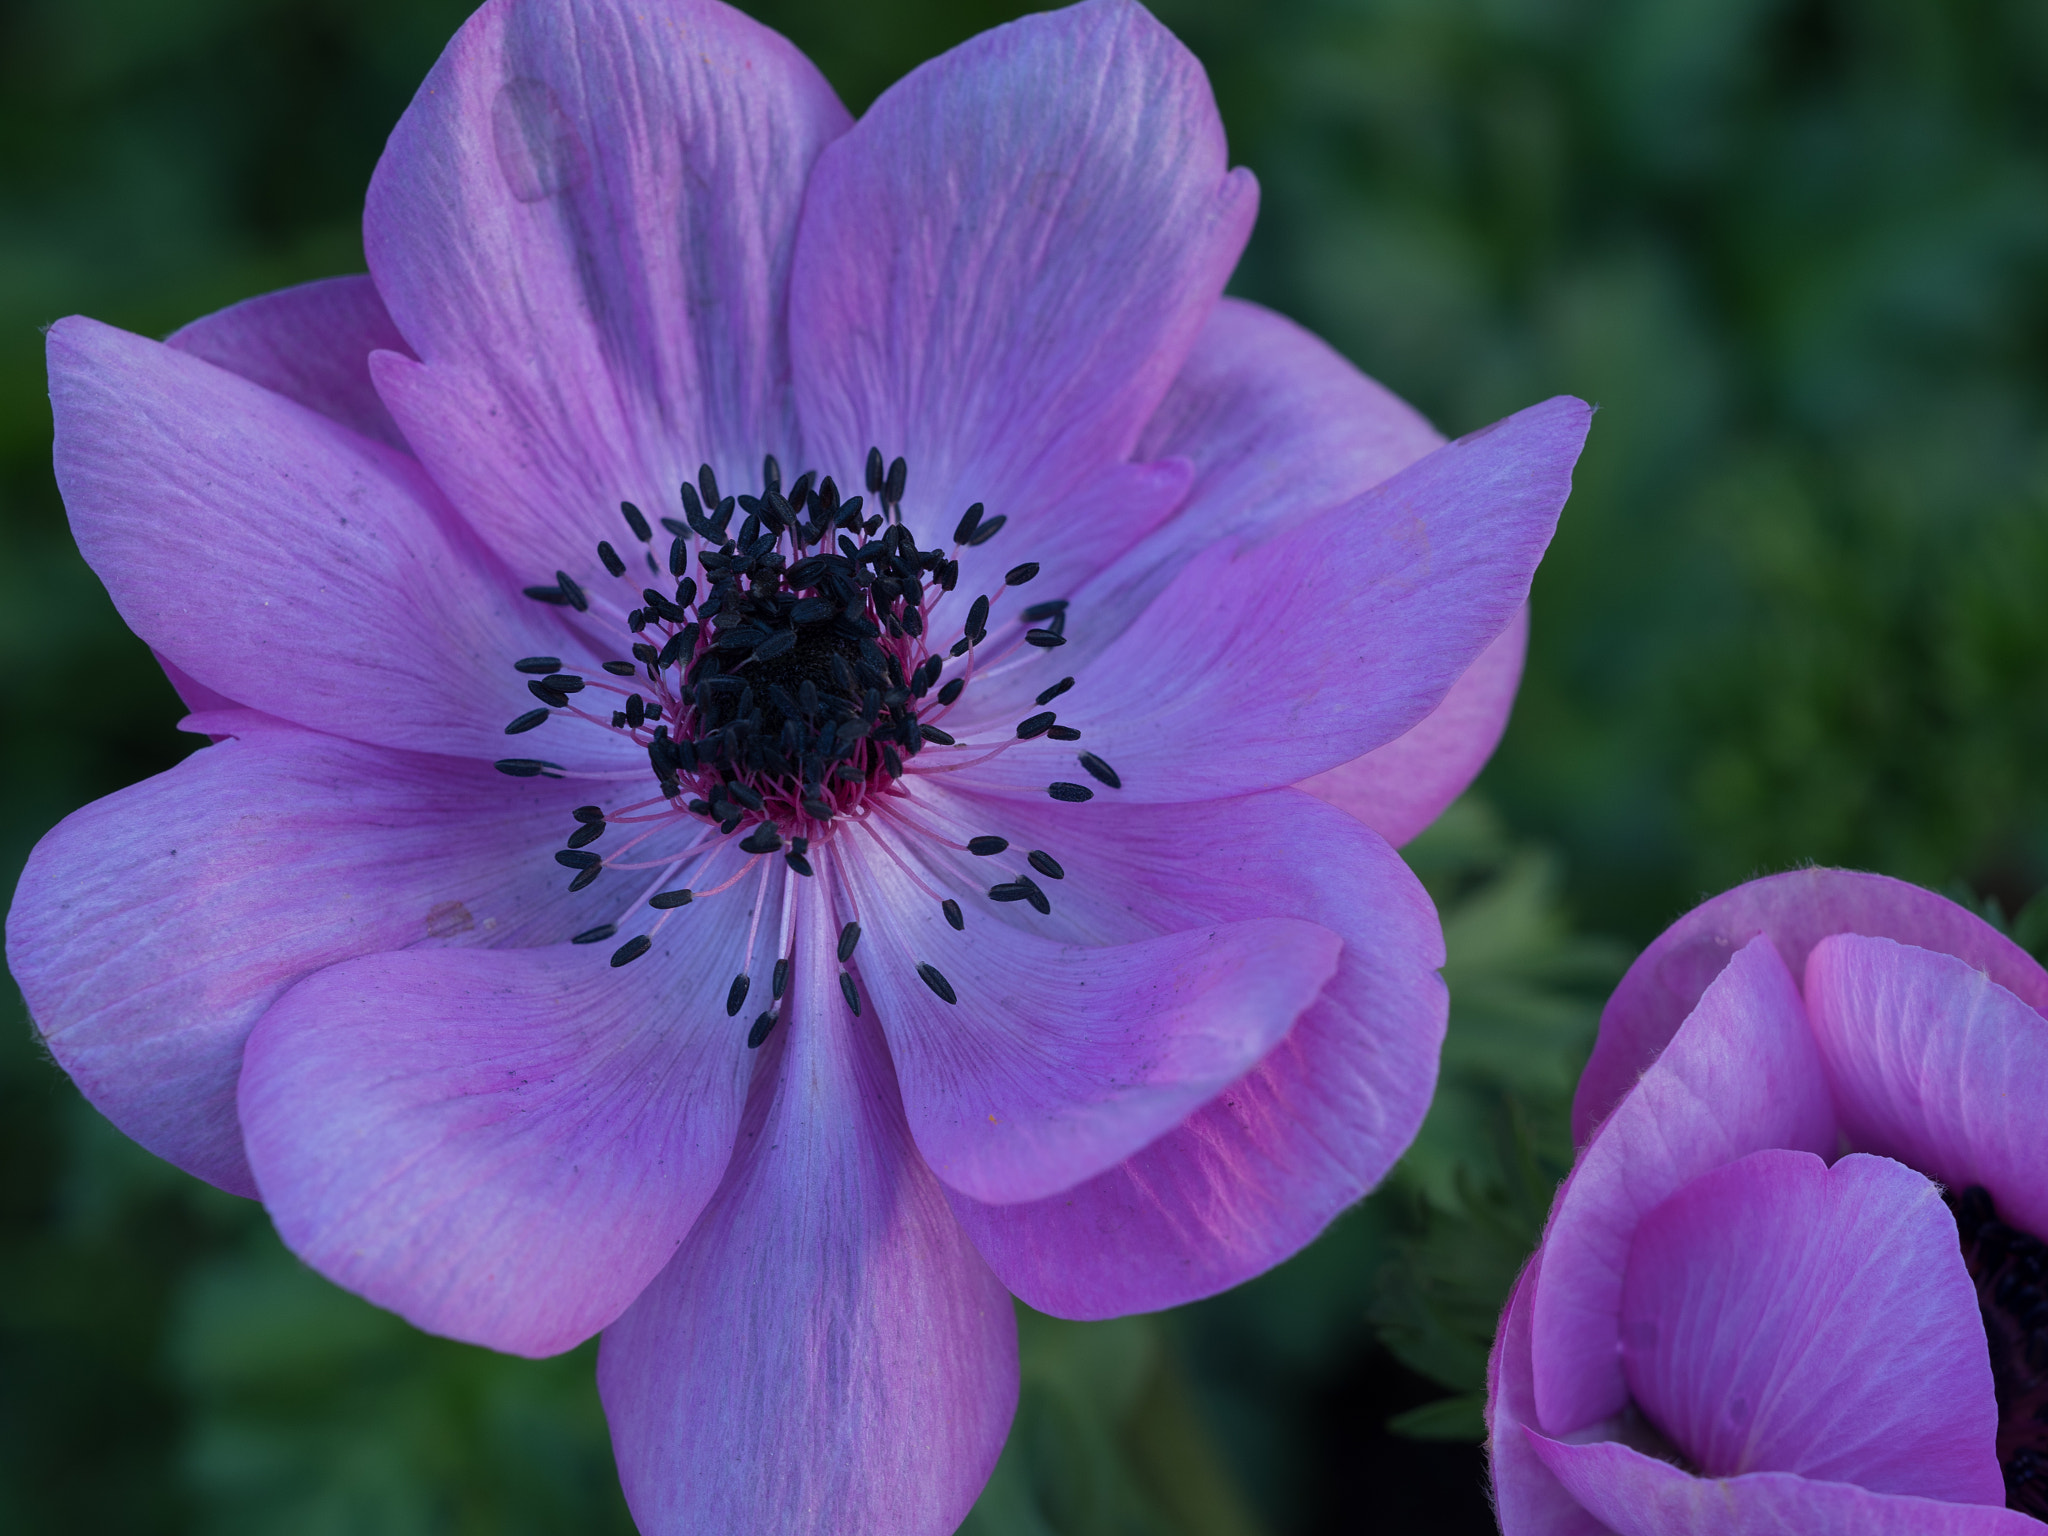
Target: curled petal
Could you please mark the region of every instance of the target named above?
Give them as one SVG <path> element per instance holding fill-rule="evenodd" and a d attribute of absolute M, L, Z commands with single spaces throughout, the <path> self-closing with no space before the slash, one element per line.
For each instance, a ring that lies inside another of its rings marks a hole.
<path fill-rule="evenodd" d="M 245 1038 L 255 1021 L 294 980 L 346 958 L 420 945 L 538 942 L 565 938 L 579 924 L 542 849 L 560 834 L 578 794 L 548 780 L 509 780 L 476 763 L 370 748 L 241 711 L 210 716 L 213 726 L 243 738 L 200 750 L 173 769 L 80 809 L 45 837 L 30 856 L 8 917 L 8 961 L 52 1053 L 101 1112 L 150 1151 L 237 1194 L 254 1195 L 234 1103 Z"/>
<path fill-rule="evenodd" d="M 542 1356 L 571 1347 L 614 1320 L 668 1261 L 715 1189 L 734 1144 L 751 1060 L 723 1004 L 725 981 L 704 958 L 738 951 L 747 912 L 710 904 L 691 929 L 671 928 L 639 964 L 614 969 L 598 947 L 391 953 L 333 966 L 299 983 L 264 1014 L 249 1038 L 238 1100 L 256 1182 L 285 1243 L 321 1273 L 431 1331 L 517 1353 Z"/>
<path fill-rule="evenodd" d="M 1665 1046 L 1713 978 L 1737 951 L 1759 933 L 1768 934 L 1796 975 L 1802 971 L 1813 945 L 1832 933 L 1853 933 L 1885 938 L 1962 958 L 2035 1009 L 2048 1008 L 2048 975 L 2026 952 L 1962 907 L 1920 887 L 1871 873 L 1809 868 L 1752 881 L 1703 903 L 1670 927 L 1636 959 L 1603 1010 L 1598 1038 L 1574 1099 L 1574 1136 L 1581 1144 Z"/>
<path fill-rule="evenodd" d="M 596 587 L 595 540 L 620 538 L 619 501 L 675 515 L 678 483 L 707 459 L 734 490 L 756 483 L 763 451 L 794 452 L 786 331 L 787 278 L 802 194 L 818 151 L 850 122 L 825 80 L 785 39 L 714 0 L 506 0 L 479 8 L 453 39 L 398 124 L 369 187 L 363 239 L 370 266 L 395 320 L 423 363 L 380 354 L 375 380 L 414 448 L 467 518 L 524 580 L 543 580 L 559 566 Z"/>
<path fill-rule="evenodd" d="M 823 469 L 854 476 L 871 444 L 908 459 L 906 519 L 921 543 L 943 545 L 970 501 L 1010 521 L 997 544 L 961 552 L 963 586 L 993 590 L 1001 571 L 1020 557 L 1059 564 L 1059 580 L 1076 581 L 1104 565 L 1173 509 L 1151 500 L 1126 501 L 1084 521 L 1070 506 L 1099 477 L 1118 472 L 1181 365 L 1245 243 L 1257 203 L 1250 173 L 1229 171 L 1221 125 L 1201 65 L 1159 22 L 1129 0 L 1094 0 L 992 29 L 914 71 L 884 93 L 850 132 L 821 156 L 809 191 L 791 289 L 791 347 L 805 442 Z"/>
<path fill-rule="evenodd" d="M 1976 1290 L 1962 1259 L 1955 1222 L 1930 1180 L 1891 1159 L 1851 1154 L 1830 1167 L 1810 1153 L 1766 1149 L 1703 1174 L 1643 1218 L 1628 1256 L 1621 1306 L 1622 1360 L 1634 1402 L 1702 1471 L 1715 1476 L 1774 1470 L 1885 1493 L 2000 1505 L 2005 1489 L 1995 1450 L 1999 1413 Z"/>
<path fill-rule="evenodd" d="M 765 1049 L 781 1056 L 757 1075 L 739 1145 L 722 1187 L 674 1260 L 604 1337 L 598 1376 L 628 1503 L 644 1536 L 694 1536 L 703 1532 L 789 1536 L 947 1536 L 967 1513 L 1000 1451 L 1018 1393 L 1015 1321 L 1009 1297 L 960 1231 L 909 1137 L 884 1046 L 868 1023 L 847 1017 L 835 977 L 835 934 L 821 901 L 803 905 L 784 1016 Z"/>
<path fill-rule="evenodd" d="M 1899 1159 L 1958 1190 L 1977 1184 L 1988 1190 L 2004 1219 L 2033 1233 L 2048 1233 L 2048 1019 L 1969 963 L 1950 955 L 1882 939 L 1843 934 L 1824 939 L 1810 953 L 1805 970 L 1808 1007 L 1845 1133 L 1857 1147 Z"/>
<path fill-rule="evenodd" d="M 1554 1435 L 1569 1435 L 1622 1411 L 1629 1398 L 1621 1363 L 1620 1321 L 1623 1278 L 1631 1243 L 1643 1216 L 1699 1175 L 1756 1151 L 1780 1147 L 1823 1154 L 1834 1150 L 1837 1131 L 1822 1067 L 1797 990 L 1769 939 L 1752 940 L 1710 985 L 1676 1037 L 1588 1145 L 1552 1210 L 1531 1319 L 1535 1396 L 1541 1426 Z"/>

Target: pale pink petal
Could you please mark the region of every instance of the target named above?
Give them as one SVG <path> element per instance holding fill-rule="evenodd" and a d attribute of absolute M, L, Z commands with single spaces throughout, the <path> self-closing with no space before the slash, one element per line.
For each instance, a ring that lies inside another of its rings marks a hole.
<path fill-rule="evenodd" d="M 1780 1147 L 1826 1154 L 1835 1150 L 1837 1133 L 1822 1068 L 1794 982 L 1767 937 L 1751 941 L 1709 986 L 1671 1043 L 1587 1146 L 1552 1210 L 1532 1314 L 1532 1351 L 1539 1422 L 1551 1434 L 1568 1435 L 1619 1412 L 1629 1399 L 1620 1356 L 1620 1313 L 1624 1271 L 1633 1236 L 1642 1217 L 1700 1174 L 1759 1150 Z"/>
<path fill-rule="evenodd" d="M 1972 964 L 2033 1008 L 2048 1008 L 2048 974 L 2023 950 L 1964 908 L 1920 887 L 1875 874 L 1818 868 L 1799 870 L 1746 883 L 1698 906 L 1665 931 L 1632 965 L 1603 1010 L 1598 1039 L 1574 1100 L 1574 1135 L 1581 1143 L 1661 1051 L 1711 980 L 1735 952 L 1759 933 L 1768 933 L 1796 975 L 1802 973 L 1809 950 L 1830 933 L 1854 933 L 1886 938 L 1953 955 Z"/>
<path fill-rule="evenodd" d="M 1591 412 L 1582 402 L 1561 396 L 1440 449 L 1350 502 L 1250 546 L 1226 541 L 1190 561 L 1138 620 L 1086 668 L 1059 713 L 1120 773 L 1122 801 L 1187 802 L 1295 783 L 1388 743 L 1425 718 L 1516 615 L 1564 503 Z M 1014 792 L 1043 788 L 1039 755 L 1014 750 L 962 774 L 977 786 Z"/>
<path fill-rule="evenodd" d="M 1563 1488 L 1538 1455 L 1528 1429 L 1536 1423 L 1529 1317 L 1541 1258 L 1540 1250 L 1529 1262 L 1511 1290 L 1489 1358 L 1487 1419 L 1489 1475 L 1494 1509 L 1503 1536 L 1607 1536 L 1610 1528 L 1597 1520 Z"/>
<path fill-rule="evenodd" d="M 2048 1019 L 1965 960 L 1881 938 L 1838 935 L 1816 944 L 1805 965 L 1807 1003 L 1844 1132 L 1853 1146 L 1902 1160 L 1956 1190 L 1982 1185 L 1992 1197 L 2003 1219 L 2033 1233 L 2048 1233 Z"/>
<path fill-rule="evenodd" d="M 287 1246 L 327 1277 L 430 1331 L 530 1356 L 563 1351 L 612 1322 L 668 1261 L 713 1193 L 732 1150 L 752 1064 L 742 1025 L 726 1015 L 723 957 L 738 952 L 749 913 L 738 903 L 707 902 L 661 933 L 649 955 L 623 968 L 607 963 L 613 945 L 383 954 L 330 967 L 298 983 L 269 1008 L 248 1038 L 238 1100 L 251 1163 L 266 1206 Z"/>
<path fill-rule="evenodd" d="M 551 654 L 589 665 L 590 649 L 553 609 L 526 599 L 452 515 L 416 463 L 291 400 L 192 356 L 76 316 L 48 333 L 57 476 L 78 544 L 132 629 L 179 670 L 215 693 L 309 727 L 384 746 L 476 757 L 545 756 L 572 766 L 617 762 L 618 748 L 607 733 L 561 723 L 508 752 L 503 725 L 533 703 L 510 664 L 524 655 Z"/>
<path fill-rule="evenodd" d="M 1420 833 L 1471 783 L 1490 757 L 1506 727 L 1521 676 L 1528 635 L 1528 610 L 1526 604 L 1456 683 L 1433 712 L 1401 736 L 1363 756 L 1303 781 L 1300 787 L 1357 817 L 1398 847 Z"/>
<path fill-rule="evenodd" d="M 369 187 L 364 243 L 380 292 L 424 366 L 382 355 L 376 381 L 409 440 L 457 505 L 525 581 L 597 573 L 594 541 L 624 536 L 619 501 L 676 516 L 677 485 L 708 459 L 732 491 L 757 486 L 763 452 L 794 453 L 785 326 L 786 283 L 797 216 L 813 159 L 850 121 L 823 78 L 788 42 L 729 7 L 706 0 L 502 0 L 476 11 L 455 37 L 400 120 Z"/>
<path fill-rule="evenodd" d="M 149 1150 L 235 1193 L 254 1194 L 233 1102 L 246 1035 L 258 1017 L 296 979 L 339 960 L 417 945 L 557 942 L 604 917 L 564 891 L 568 874 L 549 859 L 581 794 L 546 779 L 511 780 L 479 764 L 371 748 L 245 714 L 215 720 L 248 736 L 202 749 L 171 770 L 82 808 L 46 835 L 29 858 L 8 917 L 8 961 L 52 1053 L 101 1112 Z"/>
<path fill-rule="evenodd" d="M 886 856 L 865 851 L 843 861 L 867 931 L 854 958 L 889 1045 L 912 1134 L 928 1165 L 949 1187 L 976 1200 L 1000 1204 L 1043 1199 L 1110 1169 L 1164 1134 L 1258 1063 L 1316 998 L 1336 968 L 1340 940 L 1311 922 L 1276 918 L 1202 925 L 1131 944 L 1062 943 L 998 923 L 979 922 L 967 942 Z M 921 978 L 920 966 L 932 966 L 954 997 L 950 1003 Z"/>
<path fill-rule="evenodd" d="M 369 355 L 378 350 L 406 352 L 405 342 L 390 319 L 372 281 L 367 276 L 348 276 L 317 281 L 251 298 L 187 324 L 165 340 L 166 344 L 277 392 L 367 437 L 404 452 L 405 440 L 375 390 L 369 371 Z"/>
<path fill-rule="evenodd" d="M 945 545 L 969 502 L 1009 525 L 991 544 L 961 552 L 963 588 L 991 591 L 1009 565 L 1041 561 L 1046 595 L 1063 596 L 1173 509 L 1136 497 L 1082 519 L 1074 503 L 1127 460 L 1214 305 L 1251 229 L 1257 194 L 1249 173 L 1229 171 L 1221 125 L 1201 65 L 1155 19 L 1129 0 L 1091 0 L 987 31 L 898 81 L 820 161 L 807 199 L 791 291 L 791 348 L 805 443 L 819 467 L 855 490 L 870 445 L 908 461 L 905 519 L 921 543 Z"/>
<path fill-rule="evenodd" d="M 1995 1450 L 1999 1413 L 1976 1290 L 1962 1258 L 1955 1221 L 1928 1178 L 1888 1158 L 1851 1154 L 1830 1167 L 1812 1153 L 1767 1149 L 1702 1174 L 1642 1218 L 1628 1258 L 1621 1305 L 1622 1362 L 1634 1403 L 1691 1462 L 1711 1477 L 1772 1470 L 1894 1494 L 1994 1505 L 2005 1502 L 2004 1481 Z"/>
<path fill-rule="evenodd" d="M 979 1494 L 1004 1440 L 1018 1392 L 1015 1326 L 1010 1299 L 960 1231 L 909 1137 L 885 1049 L 871 1021 L 849 1018 L 835 981 L 835 934 L 822 902 L 804 902 L 790 985 L 725 1183 L 674 1260 L 604 1337 L 598 1375 L 628 1503 L 643 1536 L 947 1536 Z"/>
<path fill-rule="evenodd" d="M 1050 851 L 1066 870 L 1062 882 L 1043 879 L 1054 913 L 1043 920 L 1021 908 L 969 903 L 966 933 L 941 935 L 959 948 L 980 944 L 1005 911 L 1037 932 L 1071 941 L 1128 943 L 1209 923 L 1305 916 L 1336 931 L 1344 943 L 1335 975 L 1282 1041 L 1251 1071 L 1126 1162 L 1062 1194 L 1025 1204 L 986 1205 L 955 1195 L 954 1208 L 1004 1282 L 1036 1309 L 1091 1319 L 1178 1305 L 1235 1285 L 1297 1251 L 1380 1180 L 1413 1138 L 1433 1092 L 1445 1018 L 1441 933 L 1428 898 L 1400 858 L 1368 828 L 1304 794 L 1281 791 L 1237 800 L 1172 807 L 932 796 L 919 813 L 954 842 L 979 833 L 1007 836 L 1015 847 L 1007 859 L 976 860 L 988 882 L 1029 868 L 1017 854 L 1034 847 Z"/>
<path fill-rule="evenodd" d="M 2041 1536 L 2042 1523 L 2007 1509 L 1872 1492 L 1846 1484 L 1806 1479 L 1790 1473 L 1758 1473 L 1724 1479 L 1701 1478 L 1614 1441 L 1568 1445 L 1525 1430 L 1546 1465 L 1578 1500 L 1619 1536 Z M 1503 1521 L 1503 1536 L 1521 1536 L 1519 1529 Z"/>

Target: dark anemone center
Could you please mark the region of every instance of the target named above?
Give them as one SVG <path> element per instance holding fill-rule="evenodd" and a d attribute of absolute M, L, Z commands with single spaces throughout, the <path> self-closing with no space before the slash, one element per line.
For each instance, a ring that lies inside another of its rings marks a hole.
<path fill-rule="evenodd" d="M 788 720 L 802 717 L 806 685 L 836 714 L 857 710 L 860 701 L 850 687 L 860 655 L 860 640 L 830 620 L 795 625 L 795 642 L 790 649 L 767 660 L 756 660 L 748 670 L 760 701 L 763 732 L 778 735 Z"/>
<path fill-rule="evenodd" d="M 2008 1508 L 2048 1520 L 2048 1243 L 2001 1220 L 1986 1189 L 1974 1186 L 1946 1198 L 1955 1214 L 1965 1263 L 1975 1284 L 1986 1332 L 1999 1417 L 1997 1453 L 2005 1478 Z"/>

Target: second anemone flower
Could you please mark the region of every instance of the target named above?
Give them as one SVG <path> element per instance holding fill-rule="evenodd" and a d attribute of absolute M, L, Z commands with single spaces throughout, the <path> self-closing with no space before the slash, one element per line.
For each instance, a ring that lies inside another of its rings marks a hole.
<path fill-rule="evenodd" d="M 1492 749 L 1519 662 L 1521 610 L 1586 430 L 1586 406 L 1552 400 L 1454 445 L 1287 321 L 1220 297 L 1255 211 L 1195 60 L 1136 5 L 1101 0 L 990 32 L 908 76 L 856 124 L 800 54 L 736 12 L 693 0 L 496 0 L 465 24 L 400 123 L 372 182 L 364 230 L 372 273 L 237 305 L 157 344 L 78 318 L 50 333 L 58 475 L 81 547 L 218 745 L 69 819 L 34 853 L 9 921 L 9 957 L 53 1053 L 110 1119 L 180 1167 L 265 1202 L 290 1246 L 325 1275 L 435 1332 L 535 1355 L 605 1332 L 599 1375 L 629 1502 L 645 1532 L 945 1532 L 969 1507 L 1000 1448 L 1016 1393 L 1012 1293 L 1062 1316 L 1102 1317 L 1210 1295 L 1288 1256 L 1377 1180 L 1414 1135 L 1432 1090 L 1445 1013 L 1436 914 L 1389 844 L 1429 820 Z"/>

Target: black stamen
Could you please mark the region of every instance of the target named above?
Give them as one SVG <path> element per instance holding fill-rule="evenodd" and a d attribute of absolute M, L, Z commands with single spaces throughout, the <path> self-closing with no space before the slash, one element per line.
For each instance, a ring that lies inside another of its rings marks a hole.
<path fill-rule="evenodd" d="M 980 835 L 970 839 L 967 846 L 970 853 L 979 856 L 991 856 L 1002 853 L 1010 846 L 1007 839 L 993 835 Z"/>
<path fill-rule="evenodd" d="M 782 837 L 772 822 L 763 821 L 739 844 L 742 850 L 751 854 L 763 854 L 775 852 L 782 848 Z"/>
<path fill-rule="evenodd" d="M 606 829 L 604 821 L 584 823 L 567 839 L 567 847 L 572 850 L 582 848 L 598 839 Z"/>
<path fill-rule="evenodd" d="M 567 604 L 580 612 L 587 612 L 589 605 L 587 596 L 576 582 L 563 571 L 558 570 L 556 574 L 557 586 Z"/>
<path fill-rule="evenodd" d="M 618 948 L 611 957 L 610 965 L 615 968 L 622 966 L 643 955 L 651 948 L 652 940 L 648 935 L 636 935 Z"/>
<path fill-rule="evenodd" d="M 789 867 L 800 876 L 809 877 L 814 875 L 814 870 L 807 857 L 804 853 L 792 850 L 784 854 L 785 860 Z"/>
<path fill-rule="evenodd" d="M 935 744 L 949 746 L 957 744 L 957 738 L 940 728 L 927 723 L 920 723 L 919 732 L 924 740 Z"/>
<path fill-rule="evenodd" d="M 863 932 L 858 923 L 850 921 L 843 926 L 837 942 L 837 961 L 844 966 L 851 958 Z"/>
<path fill-rule="evenodd" d="M 1078 755 L 1078 761 L 1085 771 L 1099 782 L 1110 788 L 1119 789 L 1123 786 L 1119 775 L 1102 758 L 1091 752 L 1083 752 Z"/>
<path fill-rule="evenodd" d="M 756 1019 L 746 1038 L 746 1044 L 749 1049 L 758 1049 L 766 1040 L 777 1022 L 777 1015 L 771 1011 L 764 1011 Z"/>
<path fill-rule="evenodd" d="M 600 541 L 597 548 L 600 559 L 609 573 L 615 578 L 625 575 L 625 563 L 608 541 Z"/>
<path fill-rule="evenodd" d="M 613 937 L 617 931 L 617 924 L 607 922 L 574 935 L 571 942 L 579 945 L 595 943 Z"/>
<path fill-rule="evenodd" d="M 1047 786 L 1047 792 L 1053 800 L 1071 803 L 1081 803 L 1091 800 L 1095 792 L 1085 786 L 1065 781 L 1057 781 Z"/>
<path fill-rule="evenodd" d="M 575 849 L 564 849 L 556 852 L 554 857 L 557 863 L 569 868 L 580 870 L 588 869 L 599 865 L 602 861 L 599 855 Z"/>
<path fill-rule="evenodd" d="M 1074 687 L 1075 679 L 1069 675 L 1037 695 L 1035 702 L 1043 707 Z"/>
<path fill-rule="evenodd" d="M 790 971 L 790 961 L 787 957 L 777 959 L 773 968 L 771 984 L 771 998 L 778 1001 L 785 991 Z"/>
<path fill-rule="evenodd" d="M 1051 629 L 1032 629 L 1027 631 L 1025 638 L 1027 644 L 1043 649 L 1051 649 L 1064 645 L 1066 641 L 1063 635 Z"/>
<path fill-rule="evenodd" d="M 521 673 L 543 675 L 559 671 L 562 665 L 560 658 L 549 656 L 536 656 L 524 658 L 514 663 L 515 669 Z"/>
<path fill-rule="evenodd" d="M 964 919 L 958 902 L 949 898 L 942 901 L 942 910 L 949 924 L 957 931 L 964 931 Z"/>
<path fill-rule="evenodd" d="M 604 671 L 614 676 L 627 677 L 635 675 L 638 669 L 633 663 L 619 660 L 608 660 L 601 664 Z"/>
<path fill-rule="evenodd" d="M 979 525 L 976 530 L 966 541 L 970 547 L 982 545 L 992 539 L 1007 522 L 1007 515 L 1000 515 Z"/>
<path fill-rule="evenodd" d="M 575 808 L 572 812 L 572 816 L 580 822 L 603 822 L 605 818 L 602 808 L 594 804 L 589 804 Z"/>
<path fill-rule="evenodd" d="M 838 974 L 842 993 L 850 1009 L 856 1017 L 860 1016 L 861 1010 L 857 989 L 850 973 L 843 971 Z"/>
<path fill-rule="evenodd" d="M 1026 887 L 1019 883 L 1011 882 L 1004 882 L 990 887 L 987 894 L 990 899 L 997 902 L 1013 902 L 1027 899 L 1029 893 Z"/>
<path fill-rule="evenodd" d="M 736 975 L 729 989 L 726 1004 L 726 1011 L 729 1017 L 736 1016 L 743 1005 L 750 987 L 750 978 L 745 972 Z"/>
<path fill-rule="evenodd" d="M 1049 739 L 1060 741 L 1072 741 L 1081 739 L 1081 732 L 1077 729 L 1069 726 L 1053 725 L 1046 733 Z"/>
<path fill-rule="evenodd" d="M 916 967 L 918 975 L 934 993 L 949 1005 L 957 1004 L 957 995 L 949 982 L 936 968 L 925 962 L 919 962 Z"/>
<path fill-rule="evenodd" d="M 884 462 L 878 447 L 870 446 L 865 465 L 865 484 L 867 492 L 871 495 L 880 495 L 884 487 L 885 479 Z"/>
<path fill-rule="evenodd" d="M 579 892 L 593 883 L 603 871 L 603 866 L 599 864 L 583 870 L 576 875 L 566 889 L 571 892 Z"/>
<path fill-rule="evenodd" d="M 979 525 L 983 510 L 983 503 L 977 502 L 969 507 L 958 522 L 954 534 L 954 543 L 959 544 L 967 544 L 972 540 Z"/>
<path fill-rule="evenodd" d="M 543 704 L 555 708 L 567 707 L 568 700 L 566 694 L 550 686 L 543 680 L 535 679 L 529 681 L 527 685 L 530 693 Z"/>
<path fill-rule="evenodd" d="M 620 505 L 621 512 L 633 534 L 641 543 L 650 543 L 652 538 L 652 530 L 646 518 L 640 509 L 630 501 L 622 501 Z"/>
<path fill-rule="evenodd" d="M 948 706 L 956 702 L 967 684 L 965 678 L 954 678 L 940 688 L 936 697 L 941 705 Z"/>
<path fill-rule="evenodd" d="M 1020 739 L 1030 739 L 1045 733 L 1055 723 L 1056 717 L 1050 710 L 1030 717 L 1020 723 L 1016 728 L 1016 736 Z"/>
<path fill-rule="evenodd" d="M 532 730 L 544 723 L 550 718 L 549 710 L 543 708 L 529 711 L 516 718 L 505 727 L 504 734 L 510 735 L 521 734 Z"/>
<path fill-rule="evenodd" d="M 552 605 L 561 606 L 570 605 L 571 599 L 560 587 L 538 586 L 527 586 L 522 589 L 524 595 L 531 599 Z"/>
<path fill-rule="evenodd" d="M 541 760 L 515 758 L 498 760 L 493 765 L 500 773 L 515 777 L 532 777 L 544 775 L 559 778 L 560 766 Z"/>
<path fill-rule="evenodd" d="M 1050 855 L 1040 850 L 1032 850 L 1027 854 L 1027 858 L 1032 867 L 1042 874 L 1054 879 L 1064 879 L 1064 868 Z"/>
<path fill-rule="evenodd" d="M 1041 568 L 1038 562 L 1024 562 L 1010 569 L 1005 576 L 1005 583 L 1010 586 L 1017 586 L 1027 583 L 1037 575 Z"/>
<path fill-rule="evenodd" d="M 1063 614 L 1069 605 L 1069 599 L 1057 599 L 1031 605 L 1025 608 L 1019 616 L 1026 624 L 1033 624 Z"/>
<path fill-rule="evenodd" d="M 657 893 L 649 899 L 648 905 L 652 908 L 666 910 L 680 907 L 690 904 L 693 899 L 693 891 L 685 887 L 673 890 Z"/>

